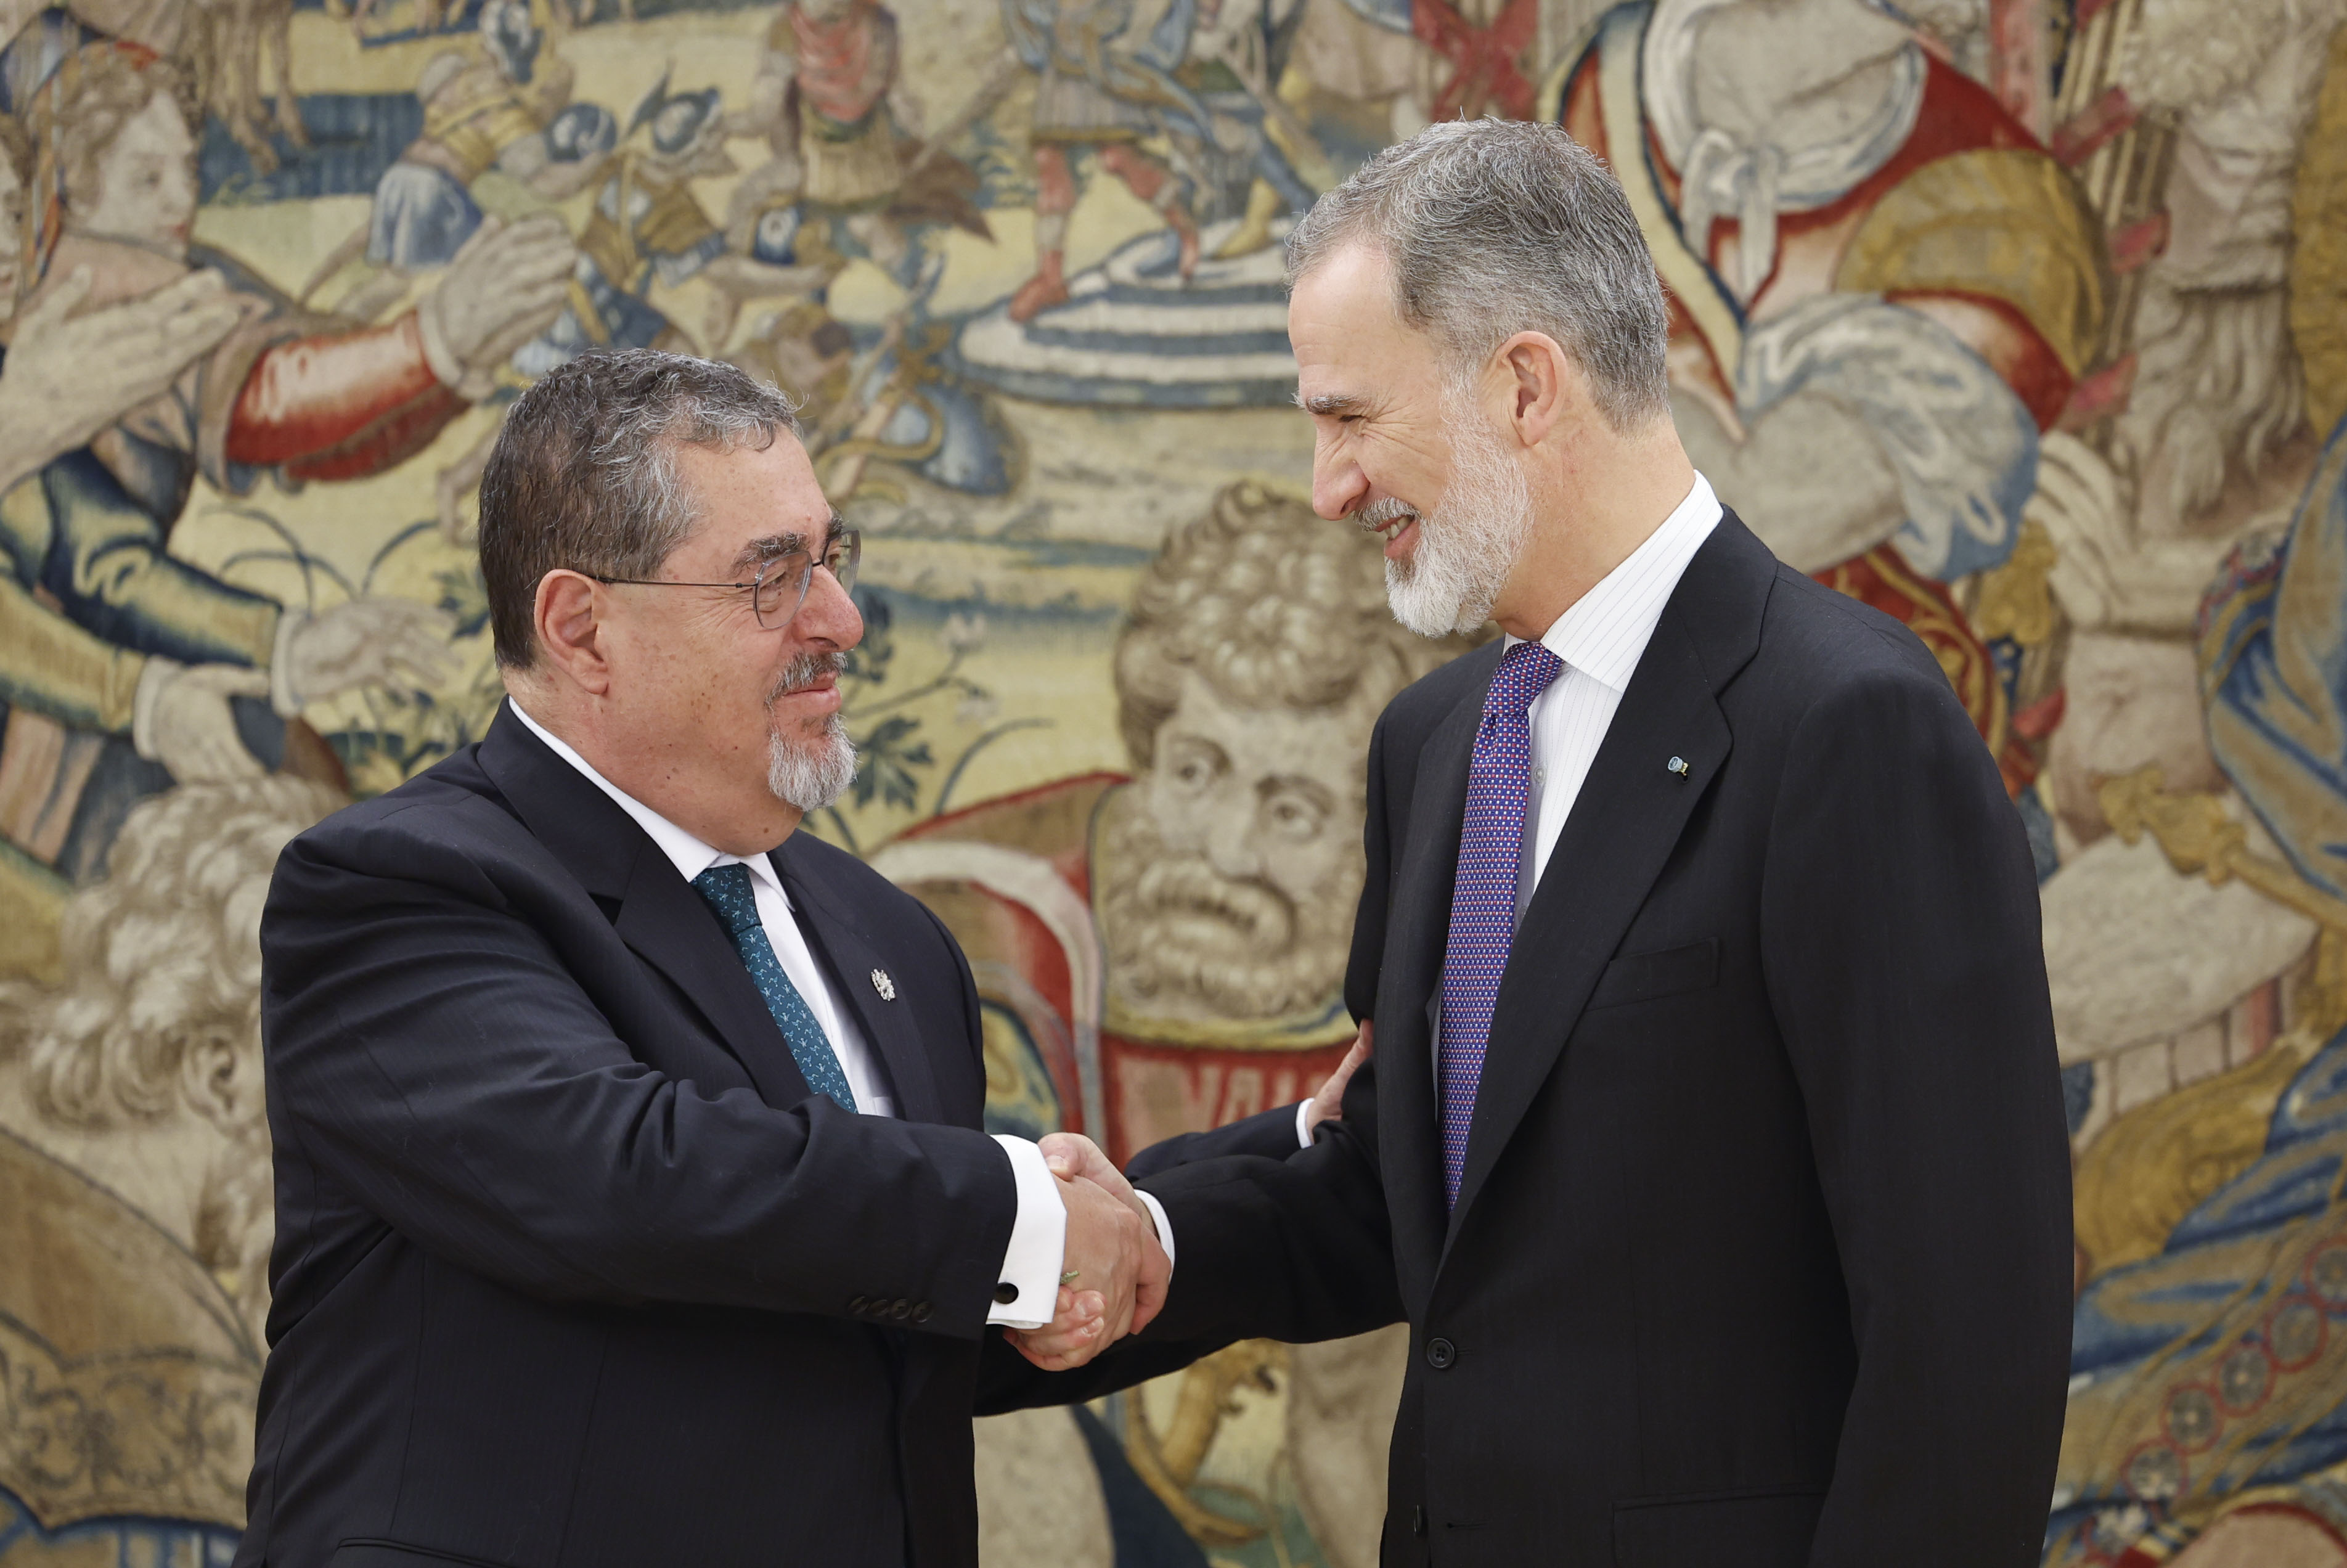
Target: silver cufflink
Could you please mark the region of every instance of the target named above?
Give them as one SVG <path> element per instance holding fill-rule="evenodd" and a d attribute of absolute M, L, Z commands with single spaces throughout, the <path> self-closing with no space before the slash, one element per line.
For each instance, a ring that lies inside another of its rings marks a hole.
<path fill-rule="evenodd" d="M 895 1000 L 897 993 L 892 979 L 885 969 L 876 968 L 870 971 L 870 981 L 883 1000 Z"/>
<path fill-rule="evenodd" d="M 1686 779 L 1690 775 L 1690 765 L 1683 757 L 1673 755 L 1666 764 L 1666 771 Z"/>

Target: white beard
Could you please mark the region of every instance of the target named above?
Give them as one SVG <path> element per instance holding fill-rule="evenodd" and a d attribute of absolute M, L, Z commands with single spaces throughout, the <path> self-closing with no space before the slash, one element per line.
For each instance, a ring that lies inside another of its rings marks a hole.
<path fill-rule="evenodd" d="M 770 735 L 768 781 L 770 791 L 778 798 L 804 812 L 818 811 L 832 804 L 856 779 L 857 756 L 838 713 L 830 713 L 817 734 L 794 743 L 779 734 Z"/>
<path fill-rule="evenodd" d="M 1445 421 L 1451 446 L 1451 478 L 1438 506 L 1419 518 L 1416 546 L 1408 560 L 1385 563 L 1389 602 L 1397 620 L 1412 632 L 1430 638 L 1473 630 L 1484 623 L 1532 530 L 1529 487 L 1520 468 L 1505 454 L 1496 434 L 1462 389 L 1453 388 L 1445 396 Z"/>

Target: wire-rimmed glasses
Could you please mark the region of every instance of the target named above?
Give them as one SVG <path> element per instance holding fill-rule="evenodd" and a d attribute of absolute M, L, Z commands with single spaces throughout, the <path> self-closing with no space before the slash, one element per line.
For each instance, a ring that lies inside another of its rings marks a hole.
<path fill-rule="evenodd" d="M 762 565 L 756 577 L 746 582 L 687 582 L 666 579 L 635 579 L 585 574 L 600 583 L 641 586 L 670 586 L 749 590 L 756 620 L 764 630 L 777 630 L 786 628 L 802 607 L 817 564 L 830 571 L 843 590 L 853 590 L 860 560 L 861 531 L 846 528 L 827 539 L 820 558 L 802 549 L 777 556 Z"/>

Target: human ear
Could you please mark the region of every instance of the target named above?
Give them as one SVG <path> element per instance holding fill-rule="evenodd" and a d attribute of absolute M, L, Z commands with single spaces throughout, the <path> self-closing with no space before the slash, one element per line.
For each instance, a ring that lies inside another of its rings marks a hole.
<path fill-rule="evenodd" d="M 1584 378 L 1559 343 L 1542 333 L 1519 333 L 1501 344 L 1496 355 L 1508 392 L 1507 419 L 1525 446 L 1539 445 L 1559 430 L 1575 400 L 1586 401 Z"/>
<path fill-rule="evenodd" d="M 557 569 L 539 579 L 533 607 L 534 630 L 539 651 L 547 661 L 589 692 L 600 696 L 609 689 L 610 668 L 602 641 L 598 583 L 579 572 Z"/>
<path fill-rule="evenodd" d="M 257 1040 L 245 1046 L 232 1028 L 205 1028 L 183 1041 L 179 1062 L 180 1085 L 183 1100 L 209 1122 L 227 1129 L 241 1125 L 258 1112 L 261 1091 Z"/>

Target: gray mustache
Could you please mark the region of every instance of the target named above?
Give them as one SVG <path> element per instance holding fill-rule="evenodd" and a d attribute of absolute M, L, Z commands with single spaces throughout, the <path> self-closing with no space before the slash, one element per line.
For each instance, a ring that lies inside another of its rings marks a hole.
<path fill-rule="evenodd" d="M 1399 519 L 1419 517 L 1417 509 L 1395 497 L 1388 497 L 1371 503 L 1354 513 L 1355 521 L 1365 529 L 1379 529 Z"/>
<path fill-rule="evenodd" d="M 1262 884 L 1226 877 L 1201 860 L 1185 856 L 1155 861 L 1143 871 L 1134 889 L 1141 906 L 1157 914 L 1186 913 L 1216 917 L 1236 927 L 1252 938 L 1273 947 L 1283 946 L 1293 935 L 1296 915 L 1286 897 Z"/>
<path fill-rule="evenodd" d="M 785 696 L 805 689 L 825 673 L 837 675 L 845 671 L 848 658 L 844 651 L 815 652 L 809 651 L 794 657 L 782 671 L 765 701 L 770 705 Z"/>

